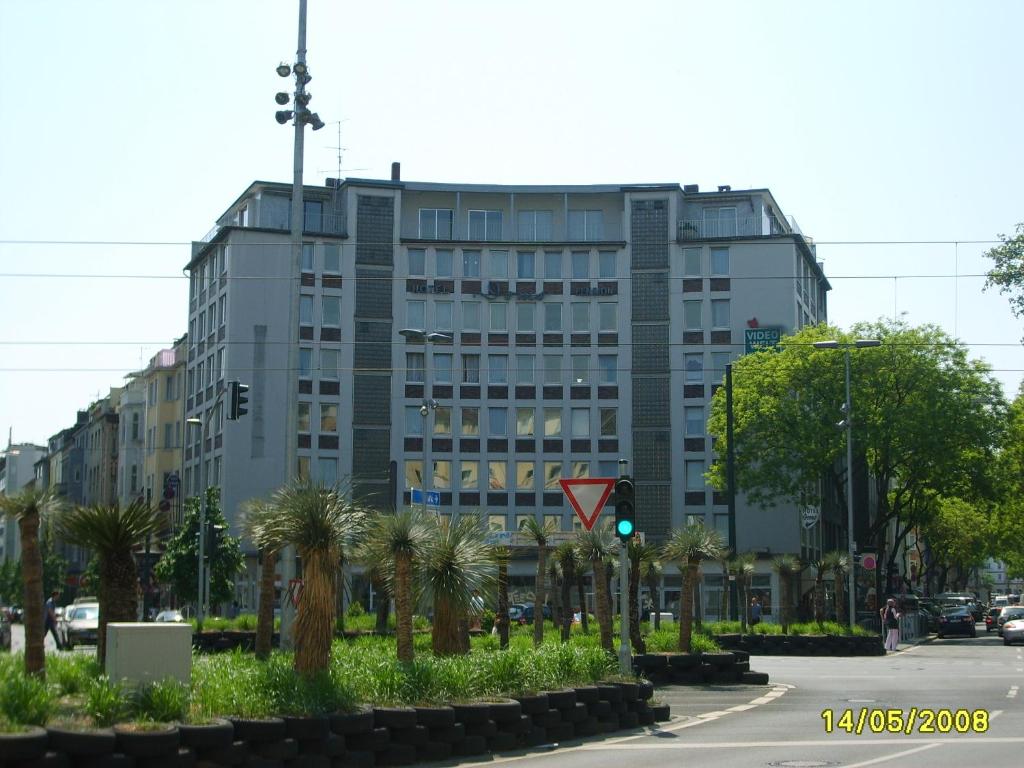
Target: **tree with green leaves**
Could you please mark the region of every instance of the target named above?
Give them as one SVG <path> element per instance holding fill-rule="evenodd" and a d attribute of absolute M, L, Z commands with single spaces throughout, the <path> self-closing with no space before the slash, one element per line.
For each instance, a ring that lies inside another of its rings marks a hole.
<path fill-rule="evenodd" d="M 560 625 L 560 637 L 562 643 L 569 642 L 573 618 L 572 601 L 572 588 L 576 581 L 576 569 L 577 553 L 572 542 L 567 541 L 560 544 L 553 553 L 554 560 L 559 564 L 562 576 L 561 583 L 561 601 L 563 608 Z"/>
<path fill-rule="evenodd" d="M 821 503 L 807 494 L 824 481 L 827 495 L 845 509 L 846 491 L 845 432 L 835 428 L 845 396 L 843 351 L 814 348 L 815 341 L 834 340 L 848 344 L 859 338 L 879 339 L 881 346 L 851 350 L 851 382 L 855 463 L 865 467 L 878 505 L 869 532 L 888 571 L 894 569 L 900 548 L 886 549 L 890 532 L 898 543 L 934 511 L 928 495 L 994 494 L 990 469 L 1005 425 L 1005 405 L 999 384 L 983 362 L 968 360 L 966 348 L 935 326 L 912 327 L 902 322 L 882 321 L 855 325 L 848 334 L 824 325 L 807 327 L 784 339 L 779 349 L 746 355 L 736 362 L 734 372 L 734 446 L 737 488 L 752 502 L 767 508 L 780 504 Z M 724 388 L 713 399 L 708 429 L 717 439 L 717 460 L 709 473 L 713 486 L 724 489 L 726 445 Z"/>
<path fill-rule="evenodd" d="M 99 563 L 99 612 L 97 657 L 102 664 L 105 660 L 107 624 L 113 622 L 132 622 L 137 620 L 139 587 L 138 574 L 133 552 L 147 537 L 161 533 L 166 525 L 166 516 L 156 508 L 149 505 L 141 499 L 126 505 L 79 507 L 61 513 L 55 520 L 57 534 L 62 538 L 94 551 Z"/>
<path fill-rule="evenodd" d="M 829 571 L 829 565 L 824 555 L 810 561 L 809 566 L 814 569 L 813 604 L 813 617 L 814 621 L 820 623 L 825 620 L 825 592 L 824 577 Z"/>
<path fill-rule="evenodd" d="M 990 249 L 984 254 L 995 263 L 987 275 L 985 289 L 998 288 L 1001 293 L 1009 296 L 1011 309 L 1016 317 L 1024 317 L 1024 222 L 1016 224 L 1016 235 L 1011 237 L 1004 234 L 997 235 L 1002 244 Z"/>
<path fill-rule="evenodd" d="M 664 560 L 677 564 L 683 576 L 680 600 L 679 633 L 678 648 L 680 652 L 687 653 L 691 650 L 693 623 L 693 596 L 695 586 L 699 579 L 699 567 L 702 560 L 719 559 L 725 547 L 725 543 L 717 532 L 696 522 L 674 532 L 662 548 L 662 556 Z"/>
<path fill-rule="evenodd" d="M 595 616 L 599 626 L 600 640 L 601 647 L 613 652 L 612 617 L 608 585 L 608 562 L 617 550 L 617 542 L 609 529 L 604 526 L 596 526 L 588 531 L 579 531 L 576 540 L 576 548 L 592 569 L 595 599 Z"/>
<path fill-rule="evenodd" d="M 28 488 L 13 496 L 0 496 L 0 515 L 8 515 L 18 523 L 21 540 L 21 570 L 23 577 L 23 598 L 25 638 L 25 668 L 27 673 L 40 676 L 45 675 L 44 637 L 44 623 L 43 560 L 39 539 L 40 525 L 62 513 L 62 501 L 52 491 Z"/>
<path fill-rule="evenodd" d="M 521 527 L 519 531 L 533 541 L 537 548 L 537 566 L 535 586 L 533 640 L 535 647 L 543 643 L 544 627 L 543 607 L 546 601 L 546 584 L 547 554 L 548 538 L 557 530 L 552 521 L 539 522 L 535 517 L 529 517 Z"/>
<path fill-rule="evenodd" d="M 931 558 L 929 566 L 936 579 L 936 592 L 946 591 L 947 581 L 952 575 L 953 589 L 966 589 L 969 575 L 976 568 L 983 567 L 989 556 L 996 556 L 994 542 L 999 542 L 993 523 L 993 506 L 983 502 L 970 502 L 964 499 L 939 497 L 935 499 L 936 511 L 919 530 L 921 538 L 927 543 Z"/>
<path fill-rule="evenodd" d="M 201 509 L 199 497 L 192 497 L 185 501 L 182 525 L 169 540 L 161 557 L 154 569 L 154 575 L 159 582 L 169 584 L 179 600 L 194 603 L 198 603 L 198 539 Z M 244 568 L 244 559 L 238 538 L 222 535 L 213 554 L 212 565 L 208 562 L 209 572 L 209 599 L 213 606 L 233 600 L 235 578 Z M 227 522 L 220 505 L 220 489 L 216 487 L 206 488 L 206 522 L 210 525 L 227 527 Z"/>
<path fill-rule="evenodd" d="M 9 559 L 0 564 L 0 603 L 7 605 L 20 602 L 23 598 L 23 580 L 21 564 L 20 560 Z"/>

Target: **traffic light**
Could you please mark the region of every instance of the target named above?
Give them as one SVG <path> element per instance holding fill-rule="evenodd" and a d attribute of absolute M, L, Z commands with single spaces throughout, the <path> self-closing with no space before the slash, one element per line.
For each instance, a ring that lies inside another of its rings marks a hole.
<path fill-rule="evenodd" d="M 249 386 L 241 383 L 238 380 L 228 381 L 228 393 L 229 405 L 227 415 L 228 420 L 237 420 L 242 416 L 248 413 L 248 409 L 246 406 L 248 399 L 247 394 L 249 390 Z"/>
<path fill-rule="evenodd" d="M 206 556 L 211 565 L 215 554 L 220 546 L 223 535 L 227 527 L 223 525 L 217 525 L 211 522 L 207 522 L 207 533 L 205 542 L 206 548 Z"/>
<path fill-rule="evenodd" d="M 636 529 L 634 501 L 634 483 L 630 477 L 620 477 L 615 484 L 615 533 L 624 544 L 629 542 L 634 536 Z"/>

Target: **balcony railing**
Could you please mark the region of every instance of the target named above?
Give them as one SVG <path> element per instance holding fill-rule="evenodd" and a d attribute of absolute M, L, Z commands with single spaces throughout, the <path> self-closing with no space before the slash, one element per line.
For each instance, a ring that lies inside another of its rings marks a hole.
<path fill-rule="evenodd" d="M 304 230 L 305 234 L 320 234 L 343 235 L 345 231 L 345 221 L 343 216 L 332 214 L 318 214 L 310 212 L 305 215 Z M 290 222 L 283 217 L 270 215 L 265 217 L 265 221 L 253 221 L 254 217 L 250 217 L 245 224 L 230 221 L 223 224 L 216 224 L 204 236 L 200 242 L 209 242 L 213 240 L 224 226 L 259 227 L 271 229 L 290 230 Z"/>
<path fill-rule="evenodd" d="M 788 216 L 785 223 L 768 216 L 730 219 L 689 219 L 680 221 L 678 231 L 678 240 L 683 241 L 694 240 L 763 237 L 769 237 L 792 233 L 800 234 L 800 230 L 793 218 Z"/>

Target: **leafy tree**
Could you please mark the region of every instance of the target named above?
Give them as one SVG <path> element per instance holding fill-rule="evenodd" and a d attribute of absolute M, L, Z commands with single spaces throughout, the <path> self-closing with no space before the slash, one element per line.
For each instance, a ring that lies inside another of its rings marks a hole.
<path fill-rule="evenodd" d="M 5 560 L 0 566 L 0 602 L 7 605 L 19 602 L 23 599 L 23 582 L 21 561 Z"/>
<path fill-rule="evenodd" d="M 987 251 L 985 255 L 994 261 L 994 265 L 987 275 L 985 289 L 996 287 L 1002 294 L 1010 296 L 1010 308 L 1017 317 L 1024 315 L 1024 222 L 1016 224 L 1016 235 L 1012 237 L 1002 234 L 998 236 L 1002 244 Z"/>
<path fill-rule="evenodd" d="M 699 567 L 702 560 L 720 558 L 725 547 L 725 543 L 717 532 L 698 523 L 679 530 L 674 531 L 662 550 L 663 559 L 677 564 L 683 575 L 680 603 L 679 632 L 678 648 L 680 652 L 686 653 L 690 652 L 693 627 L 693 599 L 694 589 L 699 577 Z"/>
<path fill-rule="evenodd" d="M 62 557 L 55 547 L 53 526 L 46 526 L 40 538 L 40 553 L 42 562 L 44 595 L 50 595 L 54 591 L 63 592 L 65 588 L 68 563 L 66 559 Z"/>
<path fill-rule="evenodd" d="M 0 496 L 0 514 L 10 515 L 18 522 L 21 539 L 21 559 L 23 579 L 23 598 L 25 637 L 25 669 L 27 673 L 41 676 L 45 675 L 44 636 L 44 622 L 43 561 L 39 541 L 40 523 L 61 511 L 61 501 L 52 491 L 29 488 L 13 496 Z"/>
<path fill-rule="evenodd" d="M 988 503 L 974 503 L 958 498 L 939 498 L 935 499 L 935 512 L 920 529 L 920 535 L 927 542 L 932 561 L 932 569 L 938 570 L 938 591 L 944 591 L 947 578 L 953 573 L 956 588 L 966 587 L 967 579 L 973 569 L 983 566 L 988 556 L 993 553 L 991 512 Z"/>
<path fill-rule="evenodd" d="M 592 570 L 595 596 L 595 613 L 599 628 L 601 647 L 613 652 L 612 617 L 608 584 L 608 569 L 606 563 L 613 555 L 617 547 L 610 530 L 603 526 L 595 527 L 588 531 L 581 531 L 577 534 L 576 548 Z M 583 608 L 585 614 L 585 604 Z"/>
<path fill-rule="evenodd" d="M 171 586 L 180 601 L 198 603 L 198 539 L 201 509 L 199 497 L 192 497 L 185 501 L 183 524 L 168 542 L 164 552 L 154 569 L 156 579 Z M 235 578 L 245 565 L 238 538 L 222 535 L 213 555 L 209 573 L 210 603 L 215 605 L 233 600 Z M 220 490 L 216 486 L 206 489 L 207 499 L 206 519 L 208 524 L 227 527 L 227 523 L 220 504 Z"/>
<path fill-rule="evenodd" d="M 102 664 L 105 658 L 106 627 L 109 622 L 133 622 L 137 618 L 138 576 L 133 550 L 143 542 L 148 535 L 158 534 L 163 530 L 166 518 L 163 514 L 143 501 L 138 500 L 126 506 L 107 506 L 77 507 L 58 516 L 56 520 L 57 533 L 64 539 L 93 550 L 99 561 L 99 612 L 97 656 Z"/>

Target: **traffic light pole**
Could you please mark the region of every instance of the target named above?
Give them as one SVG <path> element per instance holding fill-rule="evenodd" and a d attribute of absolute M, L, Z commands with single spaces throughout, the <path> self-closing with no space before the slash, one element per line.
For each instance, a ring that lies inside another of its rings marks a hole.
<path fill-rule="evenodd" d="M 620 593 L 620 635 L 619 658 L 620 674 L 628 676 L 632 674 L 632 656 L 630 642 L 629 573 L 628 542 L 635 533 L 632 478 L 627 474 L 628 460 L 619 459 L 620 477 L 616 484 L 616 533 L 620 541 L 619 589 Z"/>

